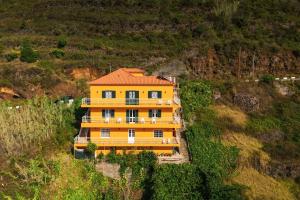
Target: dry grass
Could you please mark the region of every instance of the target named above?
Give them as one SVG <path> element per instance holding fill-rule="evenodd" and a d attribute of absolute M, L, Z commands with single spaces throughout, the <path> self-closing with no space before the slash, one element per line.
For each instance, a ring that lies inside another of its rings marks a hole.
<path fill-rule="evenodd" d="M 0 150 L 6 155 L 17 155 L 21 152 L 25 153 L 29 149 L 34 149 L 34 147 L 39 147 L 44 141 L 53 137 L 56 133 L 58 127 L 63 125 L 63 115 L 62 108 L 52 103 L 46 99 L 35 99 L 23 105 L 19 109 L 13 108 L 9 108 L 9 106 L 4 103 L 0 105 L 0 143 L 1 145 Z"/>
<path fill-rule="evenodd" d="M 238 176 L 234 177 L 232 181 L 236 183 L 242 184 L 250 188 L 246 191 L 246 195 L 250 200 L 254 199 L 279 200 L 294 200 L 295 198 L 289 191 L 287 187 L 278 181 L 271 177 L 260 173 L 254 169 L 252 168 L 240 168 L 238 172 Z"/>
<path fill-rule="evenodd" d="M 227 146 L 235 146 L 240 149 L 239 160 L 239 167 L 237 171 L 237 175 L 232 178 L 230 182 L 241 184 L 247 186 L 246 196 L 251 200 L 257 199 L 276 200 L 291 200 L 296 199 L 285 184 L 265 174 L 261 173 L 254 168 L 258 167 L 262 169 L 267 166 L 271 158 L 267 153 L 262 150 L 263 145 L 260 141 L 253 137 L 247 135 L 242 132 L 236 132 L 228 129 L 229 125 L 224 131 L 222 135 L 222 143 Z M 248 118 L 246 114 L 240 110 L 223 105 L 215 105 L 214 109 L 220 119 L 225 118 L 229 118 L 231 123 L 235 126 L 244 127 L 246 125 Z M 252 162 L 255 157 L 256 162 Z"/>
<path fill-rule="evenodd" d="M 260 163 L 262 166 L 266 166 L 270 160 L 269 156 L 266 152 L 262 151 L 263 144 L 255 138 L 246 135 L 242 133 L 230 132 L 228 131 L 223 134 L 222 139 L 223 144 L 227 145 L 228 146 L 235 146 L 239 148 L 240 150 L 240 162 L 239 164 L 243 166 L 247 166 L 251 165 L 251 159 L 254 154 L 258 155 L 259 157 Z"/>
<path fill-rule="evenodd" d="M 245 126 L 248 119 L 247 115 L 242 111 L 236 108 L 232 108 L 224 105 L 215 105 L 213 108 L 216 112 L 219 118 L 230 118 L 234 124 L 239 125 L 239 126 L 243 127 Z"/>

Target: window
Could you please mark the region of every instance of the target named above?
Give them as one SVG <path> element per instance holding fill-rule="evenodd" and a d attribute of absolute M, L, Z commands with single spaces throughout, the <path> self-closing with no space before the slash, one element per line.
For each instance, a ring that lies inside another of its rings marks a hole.
<path fill-rule="evenodd" d="M 107 109 L 103 109 L 105 110 L 102 110 L 102 117 L 105 118 L 114 118 L 114 110 Z"/>
<path fill-rule="evenodd" d="M 139 103 L 139 91 L 126 91 L 126 104 L 129 105 L 138 105 Z"/>
<path fill-rule="evenodd" d="M 162 130 L 154 130 L 154 137 L 158 138 L 162 138 L 163 137 L 163 133 Z"/>
<path fill-rule="evenodd" d="M 110 129 L 101 129 L 101 138 L 109 138 L 110 136 Z"/>
<path fill-rule="evenodd" d="M 162 92 L 160 91 L 148 91 L 148 98 L 149 98 L 155 99 L 162 98 Z"/>
<path fill-rule="evenodd" d="M 116 95 L 115 91 L 112 91 L 108 90 L 106 91 L 102 91 L 102 98 L 115 98 L 115 93 Z"/>
<path fill-rule="evenodd" d="M 161 116 L 161 110 L 156 109 L 152 109 L 150 110 L 149 111 L 149 118 L 160 118 Z"/>

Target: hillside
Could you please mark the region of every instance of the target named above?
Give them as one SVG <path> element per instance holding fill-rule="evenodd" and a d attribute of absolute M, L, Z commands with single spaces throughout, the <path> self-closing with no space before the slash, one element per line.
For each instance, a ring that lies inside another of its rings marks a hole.
<path fill-rule="evenodd" d="M 0 199 L 115 199 L 165 199 L 258 200 L 262 199 L 289 200 L 300 199 L 300 81 L 277 81 L 274 77 L 293 76 L 300 77 L 300 2 L 295 0 L 81 0 L 0 0 L 0 188 Z M 73 140 L 78 131 L 80 120 L 85 111 L 80 108 L 80 98 L 89 94 L 87 82 L 122 66 L 137 66 L 145 69 L 150 74 L 166 73 L 177 77 L 186 128 L 183 134 L 189 146 L 190 164 L 157 164 L 155 155 L 146 152 L 136 155 L 119 156 L 112 152 L 107 156 L 82 160 L 74 159 L 72 153 Z M 113 180 L 98 172 L 94 165 L 103 161 L 120 165 L 120 180 Z M 76 97 L 73 105 L 57 104 L 55 100 L 68 95 Z"/>
<path fill-rule="evenodd" d="M 170 0 L 166 1 L 154 0 L 140 1 L 142 0 L 124 1 L 112 0 L 96 1 L 72 0 L 68 1 L 58 0 L 53 1 L 39 0 L 29 0 L 25 2 L 17 0 L 1 1 L 0 10 L 0 50 L 1 58 L 0 85 L 13 87 L 20 92 L 24 92 L 23 96 L 31 96 L 27 93 L 44 93 L 56 95 L 61 95 L 67 92 L 74 96 L 84 81 L 73 78 L 73 69 L 82 68 L 93 75 L 85 74 L 78 79 L 91 79 L 108 71 L 110 65 L 114 69 L 120 66 L 141 66 L 152 72 L 161 66 L 168 67 L 170 72 L 174 68 L 183 68 L 187 70 L 194 76 L 207 79 L 216 78 L 247 77 L 255 77 L 265 73 L 292 75 L 299 72 L 300 38 L 299 28 L 300 18 L 300 2 L 295 0 L 274 1 L 256 0 L 232 1 L 204 0 Z M 20 46 L 25 39 L 29 41 L 38 54 L 38 61 L 32 64 L 18 61 L 20 56 Z M 57 53 L 57 44 L 62 37 L 67 43 L 64 48 Z M 46 76 L 48 81 L 44 82 Z"/>

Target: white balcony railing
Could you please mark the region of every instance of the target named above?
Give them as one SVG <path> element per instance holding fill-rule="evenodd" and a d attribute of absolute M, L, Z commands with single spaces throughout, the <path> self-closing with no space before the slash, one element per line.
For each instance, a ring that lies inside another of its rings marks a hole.
<path fill-rule="evenodd" d="M 76 144 L 87 144 L 90 142 L 91 142 L 98 144 L 107 145 L 111 145 L 134 144 L 136 145 L 141 144 L 158 144 L 156 145 L 163 144 L 179 144 L 179 139 L 175 137 L 167 138 L 159 138 L 149 137 L 137 138 L 137 137 L 132 140 L 128 141 L 128 138 L 110 138 L 90 137 L 78 137 L 78 136 L 74 138 L 75 145 Z"/>
<path fill-rule="evenodd" d="M 139 98 L 135 99 L 131 99 L 111 98 L 83 98 L 82 101 L 82 105 L 159 105 L 168 105 L 170 106 L 174 104 L 179 105 L 180 105 L 180 99 L 177 97 L 172 98 L 174 99 L 143 99 Z"/>
<path fill-rule="evenodd" d="M 82 119 L 82 123 L 98 123 L 117 124 L 180 124 L 181 122 L 181 121 L 180 117 L 168 118 L 146 118 L 142 117 L 130 118 L 124 118 L 120 117 L 108 118 L 97 117 L 83 116 Z"/>

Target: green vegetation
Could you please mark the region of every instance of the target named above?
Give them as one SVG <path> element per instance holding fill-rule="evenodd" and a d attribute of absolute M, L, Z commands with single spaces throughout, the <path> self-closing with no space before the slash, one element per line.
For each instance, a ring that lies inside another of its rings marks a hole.
<path fill-rule="evenodd" d="M 50 55 L 55 57 L 56 58 L 63 58 L 65 55 L 64 51 L 59 49 L 56 49 L 52 51 L 51 50 Z"/>
<path fill-rule="evenodd" d="M 28 40 L 24 40 L 22 43 L 21 48 L 21 55 L 20 59 L 22 62 L 33 63 L 37 61 L 38 57 L 38 56 L 37 52 L 33 50 L 29 41 Z"/>
<path fill-rule="evenodd" d="M 181 95 L 182 105 L 184 108 L 184 115 L 186 119 L 189 119 L 193 113 L 198 110 L 204 107 L 207 107 L 212 101 L 212 91 L 210 85 L 202 81 L 187 81 L 181 83 Z"/>
<path fill-rule="evenodd" d="M 57 47 L 59 48 L 63 48 L 67 45 L 67 41 L 65 37 L 61 36 L 61 38 L 60 36 L 57 43 Z"/>
<path fill-rule="evenodd" d="M 10 62 L 18 58 L 18 54 L 16 53 L 10 53 L 5 55 L 4 55 L 7 61 Z"/>
<path fill-rule="evenodd" d="M 153 199 L 157 200 L 166 199 L 172 199 L 176 200 L 185 199 L 207 199 L 208 192 L 206 186 L 206 179 L 205 174 L 198 169 L 194 165 L 184 164 L 179 165 L 171 164 L 158 166 L 156 167 L 153 177 L 153 191 L 154 189 Z"/>
<path fill-rule="evenodd" d="M 271 83 L 275 80 L 274 76 L 269 74 L 265 74 L 267 75 L 263 75 L 260 79 L 260 81 L 262 81 L 264 83 L 270 84 Z"/>
<path fill-rule="evenodd" d="M 1 131 L 0 130 L 1 149 L 3 153 L 8 156 L 13 155 L 25 155 L 33 150 L 37 151 L 41 151 L 45 143 L 49 140 L 58 144 L 62 144 L 70 139 L 70 133 L 73 129 L 70 125 L 73 119 L 72 113 L 67 109 L 56 105 L 46 98 L 36 99 L 30 100 L 24 104 L 23 103 L 19 109 L 12 107 L 14 108 L 9 109 L 7 103 L 1 103 L 0 107 Z"/>
<path fill-rule="evenodd" d="M 97 149 L 97 145 L 94 143 L 89 142 L 86 149 L 87 153 L 90 154 L 90 155 L 92 158 L 95 157 L 95 152 Z"/>
<path fill-rule="evenodd" d="M 258 0 L 235 1 L 231 0 L 222 1 L 218 0 L 171 0 L 167 2 L 161 0 L 149 1 L 136 0 L 124 1 L 109 0 L 98 2 L 89 2 L 70 0 L 67 4 L 58 0 L 54 5 L 50 2 L 41 2 L 37 0 L 29 0 L 25 2 L 18 0 L 14 0 L 12 5 L 10 1 L 0 4 L 0 16 L 3 22 L 0 27 L 2 31 L 0 41 L 5 51 L 19 46 L 25 38 L 29 39 L 39 53 L 40 59 L 44 60 L 49 59 L 49 53 L 53 47 L 64 48 L 65 55 L 61 61 L 56 61 L 59 68 L 70 68 L 80 66 L 91 66 L 102 70 L 110 64 L 114 67 L 119 66 L 145 66 L 152 57 L 164 58 L 168 61 L 178 57 L 188 62 L 189 50 L 199 51 L 199 57 L 208 57 L 208 50 L 213 53 L 214 66 L 208 67 L 223 66 L 221 71 L 235 71 L 236 62 L 240 49 L 245 57 L 244 61 L 248 66 L 242 66 L 247 72 L 251 67 L 252 58 L 255 54 L 254 64 L 259 62 L 260 57 L 265 58 L 275 55 L 283 59 L 289 55 L 292 59 L 286 60 L 291 66 L 295 65 L 295 58 L 299 57 L 300 48 L 299 43 L 299 32 L 296 28 L 299 24 L 299 2 L 295 0 L 272 1 Z M 154 62 L 149 68 L 161 65 L 161 62 Z M 198 69 L 190 68 L 191 71 L 197 73 Z M 37 8 L 33 13 L 32 8 Z"/>
<path fill-rule="evenodd" d="M 252 85 L 254 92 L 243 87 L 240 82 L 226 80 L 224 84 L 195 80 L 188 80 L 199 76 L 216 77 L 221 74 L 222 79 L 231 78 L 234 73 L 239 76 L 237 66 L 241 68 L 241 76 L 247 76 L 251 70 L 264 62 L 269 63 L 259 69 L 267 73 L 299 72 L 297 65 L 300 54 L 299 15 L 300 3 L 295 0 L 246 0 L 242 1 L 228 0 L 139 0 L 119 1 L 115 0 L 95 1 L 73 0 L 67 1 L 12 0 L 0 2 L 0 86 L 10 87 L 29 98 L 43 92 L 56 96 L 66 92 L 86 94 L 86 79 L 75 80 L 71 75 L 74 67 L 90 66 L 101 74 L 109 71 L 109 64 L 114 70 L 119 66 L 144 66 L 150 72 L 175 59 L 185 63 L 190 73 L 181 84 L 181 98 L 185 119 L 189 123 L 185 134 L 188 141 L 192 160 L 191 164 L 175 165 L 157 165 L 155 156 L 150 153 L 142 153 L 136 156 L 129 154 L 122 156 L 112 153 L 105 157 L 101 154 L 98 159 L 105 159 L 110 162 L 120 164 L 121 180 L 116 181 L 104 177 L 95 170 L 93 162 L 74 160 L 68 151 L 78 122 L 73 118 L 80 119 L 78 108 L 60 106 L 47 99 L 37 99 L 21 102 L 21 109 L 8 109 L 12 102 L 2 102 L 0 106 L 0 143 L 1 179 L 6 185 L 0 189 L 0 199 L 7 199 L 7 195 L 15 199 L 107 199 L 138 198 L 142 195 L 144 199 L 244 199 L 244 187 L 231 183 L 231 178 L 236 174 L 239 150 L 233 147 L 222 145 L 221 138 L 226 134 L 234 132 L 232 139 L 239 148 L 246 144 L 249 152 L 248 162 L 261 170 L 261 155 L 269 154 L 271 161 L 286 164 L 297 162 L 300 158 L 300 118 L 299 114 L 300 106 L 299 99 L 300 85 L 296 82 L 289 86 L 295 93 L 291 96 L 277 96 L 273 84 L 274 76 L 270 74 L 262 75 L 255 72 L 264 84 Z M 220 119 L 210 106 L 212 102 L 212 89 L 218 89 L 222 95 L 221 104 L 227 103 L 232 107 L 232 97 L 236 90 L 260 96 L 262 104 L 261 110 L 247 115 L 242 120 L 238 114 L 236 121 L 225 115 Z M 237 177 L 238 183 L 251 183 L 257 194 L 264 194 L 264 185 L 271 185 L 269 194 L 276 190 L 284 191 L 274 179 L 252 168 L 239 171 L 242 175 Z M 292 192 L 299 196 L 299 177 L 289 184 Z M 9 53 L 20 47 L 21 52 L 17 54 Z M 19 57 L 22 62 L 11 62 Z M 91 153 L 95 150 L 94 145 L 90 145 Z M 126 175 L 132 173 L 131 181 Z M 288 193 L 282 191 L 282 196 Z"/>
<path fill-rule="evenodd" d="M 208 107 L 212 101 L 212 95 L 211 86 L 207 83 L 200 81 L 187 81 L 182 85 L 181 92 L 182 102 L 187 120 L 194 119 L 193 123 L 185 132 L 192 160 L 192 164 L 176 165 L 163 165 L 155 168 L 153 180 L 154 199 L 230 199 L 244 199 L 242 193 L 244 188 L 239 185 L 231 185 L 225 184 L 225 180 L 229 179 L 237 166 L 238 148 L 224 146 L 218 138 L 221 132 L 217 126 L 217 119 L 215 113 Z"/>

